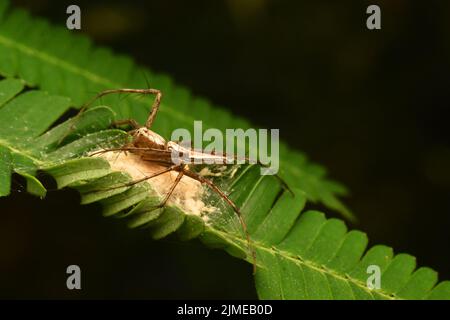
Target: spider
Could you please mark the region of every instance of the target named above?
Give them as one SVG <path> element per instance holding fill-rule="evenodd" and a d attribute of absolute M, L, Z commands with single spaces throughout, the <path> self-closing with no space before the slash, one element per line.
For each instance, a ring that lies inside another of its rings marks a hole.
<path fill-rule="evenodd" d="M 253 247 L 246 223 L 242 216 L 240 209 L 229 197 L 229 196 L 211 181 L 198 173 L 191 170 L 191 166 L 213 162 L 216 164 L 230 164 L 237 158 L 234 156 L 229 156 L 225 154 L 211 153 L 207 153 L 197 150 L 175 141 L 168 141 L 151 129 L 156 117 L 161 103 L 162 93 L 160 90 L 151 88 L 145 89 L 131 89 L 123 88 L 102 91 L 94 97 L 82 107 L 80 113 L 96 100 L 106 95 L 117 93 L 123 93 L 150 94 L 155 96 L 150 113 L 146 121 L 144 126 L 139 125 L 135 120 L 131 119 L 121 120 L 113 123 L 118 126 L 123 125 L 128 125 L 133 128 L 128 132 L 132 138 L 130 142 L 121 147 L 101 150 L 90 155 L 106 152 L 115 151 L 123 151 L 132 153 L 138 155 L 143 161 L 147 161 L 158 164 L 163 167 L 163 169 L 129 183 L 128 185 L 133 185 L 172 171 L 177 172 L 176 178 L 165 195 L 162 200 L 154 209 L 164 207 L 172 195 L 176 187 L 184 176 L 189 177 L 208 187 L 222 198 L 233 210 L 237 216 L 245 234 L 248 247 L 251 252 L 253 264 L 253 271 L 256 272 L 256 253 Z M 290 192 L 290 190 L 281 178 L 277 177 Z"/>

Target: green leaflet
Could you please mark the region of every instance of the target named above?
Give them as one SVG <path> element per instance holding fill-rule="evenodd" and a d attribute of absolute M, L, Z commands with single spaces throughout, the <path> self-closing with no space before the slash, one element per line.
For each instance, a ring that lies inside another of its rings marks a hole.
<path fill-rule="evenodd" d="M 0 129 L 0 136 L 10 137 L 9 142 L 13 144 L 19 144 L 26 143 L 27 139 L 36 137 L 42 133 L 64 113 L 70 107 L 70 99 L 58 96 L 51 96 L 44 92 L 40 91 L 31 91 L 20 95 L 15 99 L 5 104 L 0 110 L 0 116 L 4 122 Z M 31 104 L 36 105 L 36 108 L 29 108 Z M 16 126 L 19 122 L 21 126 Z"/>
<path fill-rule="evenodd" d="M 17 171 L 18 174 L 25 178 L 27 187 L 27 192 L 38 197 L 43 198 L 45 197 L 47 191 L 40 181 L 35 177 L 27 173 Z"/>
<path fill-rule="evenodd" d="M 5 196 L 9 194 L 10 193 L 12 166 L 11 155 L 8 149 L 2 146 L 0 146 L 0 196 Z"/>
<path fill-rule="evenodd" d="M 164 75 L 155 74 L 143 68 L 137 67 L 129 57 L 116 55 L 106 48 L 94 47 L 89 39 L 69 32 L 66 28 L 52 26 L 40 19 L 31 18 L 27 12 L 20 10 L 8 10 L 8 1 L 0 0 L 0 75 L 23 78 L 26 83 L 56 95 L 70 97 L 73 106 L 80 106 L 95 94 L 105 89 L 130 88 L 146 88 L 146 77 L 152 87 L 162 90 L 164 97 L 154 130 L 169 139 L 174 128 L 183 128 L 192 129 L 194 120 L 202 120 L 204 128 L 216 128 L 222 130 L 229 128 L 247 128 L 254 127 L 245 120 L 234 116 L 224 109 L 212 106 L 208 101 L 194 97 L 184 88 L 173 84 L 170 78 Z M 352 215 L 337 196 L 345 194 L 345 189 L 339 184 L 326 178 L 324 168 L 308 161 L 305 155 L 291 149 L 281 142 L 280 149 L 280 174 L 291 186 L 303 190 L 310 201 L 319 202 L 351 219 Z M 143 124 L 147 116 L 151 103 L 151 98 L 143 98 L 133 95 L 127 98 L 119 95 L 111 95 L 102 98 L 101 104 L 110 106 L 118 119 L 133 118 Z"/>
<path fill-rule="evenodd" d="M 24 85 L 24 82 L 20 80 L 16 79 L 7 79 L 1 82 L 0 83 L 0 92 L 2 93 L 0 97 L 0 106 L 4 105 L 7 102 L 11 99 L 19 92 L 23 89 Z"/>
<path fill-rule="evenodd" d="M 92 48 L 88 40 L 70 35 L 65 30 L 50 26 L 45 21 L 32 19 L 22 11 L 5 12 L 6 2 L 0 0 L 0 60 L 0 74 L 19 77 L 25 81 L 8 78 L 0 82 L 0 195 L 7 195 L 10 191 L 11 174 L 15 172 L 26 178 L 28 191 L 41 197 L 45 195 L 45 189 L 36 177 L 37 170 L 42 170 L 52 175 L 60 188 L 67 186 L 78 189 L 84 203 L 101 202 L 105 215 L 125 219 L 130 227 L 147 227 L 156 240 L 174 233 L 183 240 L 198 237 L 208 246 L 222 248 L 234 256 L 251 261 L 246 239 L 236 215 L 217 196 L 211 195 L 207 200 L 222 210 L 211 215 L 208 223 L 199 217 L 186 214 L 176 207 L 154 209 L 161 199 L 153 193 L 151 183 L 142 183 L 131 186 L 122 185 L 131 178 L 122 173 L 112 172 L 106 160 L 85 157 L 86 153 L 94 149 L 123 143 L 128 137 L 123 131 L 110 129 L 112 119 L 132 116 L 142 122 L 147 114 L 149 100 L 106 98 L 103 102 L 112 107 L 95 107 L 80 115 L 77 121 L 69 120 L 45 132 L 72 104 L 79 105 L 87 99 L 89 92 L 126 86 L 143 87 L 138 71 L 129 58 L 113 56 L 109 50 Z M 437 273 L 429 268 L 416 268 L 415 258 L 406 254 L 394 254 L 391 248 L 379 245 L 366 250 L 368 241 L 364 232 L 349 231 L 340 219 L 326 219 L 322 213 L 315 211 L 302 212 L 307 201 L 319 201 L 331 208 L 348 213 L 335 195 L 343 192 L 341 186 L 324 178 L 326 172 L 319 166 L 309 163 L 303 155 L 282 146 L 282 162 L 283 176 L 294 191 L 294 196 L 283 189 L 274 177 L 258 175 L 258 167 L 244 166 L 231 181 L 221 181 L 223 187 L 240 208 L 247 223 L 257 257 L 256 287 L 260 298 L 268 299 L 450 299 L 450 281 L 437 283 Z M 222 128 L 249 127 L 248 123 L 240 119 L 234 119 L 226 111 L 211 107 L 206 101 L 192 98 L 187 90 L 174 86 L 168 78 L 147 73 L 152 85 L 165 91 L 165 99 L 155 129 L 167 136 L 174 127 L 190 127 L 194 119 L 203 119 L 208 126 Z M 366 285 L 367 269 L 371 265 L 378 265 L 382 272 L 381 289 L 369 290 Z M 49 92 L 34 90 L 21 94 L 24 82 Z M 124 187 L 109 189 L 118 184 Z"/>

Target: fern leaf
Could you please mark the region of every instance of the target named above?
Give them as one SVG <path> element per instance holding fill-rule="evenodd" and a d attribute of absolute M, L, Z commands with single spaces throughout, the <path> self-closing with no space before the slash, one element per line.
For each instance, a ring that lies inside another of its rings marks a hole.
<path fill-rule="evenodd" d="M 246 121 L 231 115 L 227 110 L 212 106 L 207 100 L 192 97 L 188 91 L 182 87 L 174 85 L 168 76 L 153 73 L 146 69 L 137 67 L 129 57 L 115 55 L 108 49 L 94 47 L 86 37 L 71 34 L 66 28 L 52 26 L 40 19 L 31 18 L 27 12 L 20 10 L 9 10 L 6 0 L 0 0 L 0 75 L 24 79 L 27 85 L 36 86 L 52 94 L 70 97 L 73 106 L 80 106 L 94 94 L 102 90 L 127 87 L 136 88 L 146 88 L 146 77 L 150 82 L 151 86 L 162 90 L 164 97 L 160 113 L 154 129 L 168 139 L 174 129 L 181 127 L 191 129 L 195 120 L 202 120 L 206 128 L 214 127 L 223 130 L 227 128 L 245 128 L 255 127 Z M 287 145 L 282 143 L 280 149 L 281 176 L 292 186 L 302 189 L 310 201 L 319 202 L 352 220 L 353 216 L 337 196 L 345 193 L 345 189 L 339 184 L 325 177 L 325 170 L 320 166 L 310 163 L 302 153 L 290 150 Z M 110 106 L 119 119 L 133 118 L 143 124 L 148 114 L 150 103 L 149 99 L 125 98 L 117 96 L 109 96 L 102 99 L 101 104 Z"/>

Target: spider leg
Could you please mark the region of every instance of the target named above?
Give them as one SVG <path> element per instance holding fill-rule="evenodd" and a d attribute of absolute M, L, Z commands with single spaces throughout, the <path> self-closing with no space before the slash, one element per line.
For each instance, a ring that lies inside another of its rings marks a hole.
<path fill-rule="evenodd" d="M 173 193 L 176 187 L 181 180 L 182 176 L 183 178 L 184 172 L 181 170 L 180 170 L 174 182 L 171 186 L 168 192 L 165 196 L 161 202 L 161 203 L 156 206 L 157 207 L 161 208 L 165 206 L 167 202 Z"/>
<path fill-rule="evenodd" d="M 105 189 L 94 190 L 97 191 L 107 191 L 124 187 L 129 187 L 134 185 L 145 181 L 163 174 L 174 170 L 178 167 L 180 167 L 178 165 L 175 165 L 171 166 L 144 177 L 118 186 L 110 187 L 109 187 Z"/>
<path fill-rule="evenodd" d="M 163 154 L 170 154 L 170 151 L 153 148 L 137 147 L 135 147 L 130 145 L 126 145 L 122 147 L 103 149 L 94 152 L 89 155 L 92 156 L 109 152 L 123 151 L 127 152 L 128 150 L 129 152 L 136 151 L 136 152 L 143 151 L 155 152 Z M 144 157 L 144 160 L 147 160 L 151 161 L 151 160 Z M 152 160 L 155 161 L 157 160 Z"/>
<path fill-rule="evenodd" d="M 112 125 L 117 126 L 125 125 L 129 125 L 135 129 L 139 129 L 141 126 L 133 119 L 125 119 L 123 120 L 114 121 L 112 124 Z"/>
<path fill-rule="evenodd" d="M 133 93 L 148 94 L 152 94 L 156 95 L 155 99 L 153 103 L 150 115 L 146 122 L 146 128 L 150 128 L 153 121 L 157 114 L 162 96 L 161 90 L 151 88 L 145 89 L 132 89 L 124 88 L 122 89 L 115 89 L 105 90 L 99 93 L 92 98 L 83 105 L 78 114 L 82 113 L 87 108 L 94 102 L 98 99 L 102 97 L 110 94 L 119 93 Z"/>
<path fill-rule="evenodd" d="M 215 192 L 221 196 L 234 210 L 239 220 L 243 230 L 245 234 L 248 245 L 251 252 L 253 264 L 253 272 L 256 273 L 256 253 L 253 247 L 248 231 L 247 226 L 243 218 L 240 210 L 232 200 L 219 188 L 211 181 L 194 172 L 188 170 L 184 168 L 182 168 L 185 175 L 190 177 L 200 182 L 200 183 L 205 184 Z"/>
<path fill-rule="evenodd" d="M 75 124 L 79 118 L 90 105 L 98 99 L 109 94 L 118 93 L 133 93 L 148 94 L 152 94 L 156 95 L 154 102 L 153 102 L 151 111 L 145 125 L 149 130 L 157 114 L 162 96 L 161 90 L 151 88 L 145 89 L 129 89 L 125 88 L 123 89 L 117 89 L 105 90 L 99 93 L 89 100 L 82 106 L 77 114 L 72 118 L 73 122 L 70 127 L 64 135 L 58 140 L 58 145 L 67 137 L 74 128 Z M 141 127 L 135 123 L 127 122 L 136 128 Z"/>
<path fill-rule="evenodd" d="M 160 104 L 162 97 L 162 92 L 157 89 L 147 88 L 149 89 L 120 89 L 106 90 L 100 93 L 90 100 L 87 105 L 91 104 L 93 102 L 97 99 L 108 94 L 117 93 L 131 93 L 150 94 L 155 94 L 155 99 L 152 105 L 151 111 L 145 125 L 149 129 L 150 129 L 159 109 Z"/>

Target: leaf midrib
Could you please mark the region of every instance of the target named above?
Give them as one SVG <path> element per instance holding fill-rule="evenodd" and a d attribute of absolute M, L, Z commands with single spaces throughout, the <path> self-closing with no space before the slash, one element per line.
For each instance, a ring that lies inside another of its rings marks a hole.
<path fill-rule="evenodd" d="M 32 160 L 33 162 L 34 163 L 38 165 L 43 165 L 46 163 L 42 161 L 43 160 L 37 158 L 31 154 L 22 149 L 18 149 L 11 145 L 8 141 L 1 139 L 0 140 L 0 146 L 2 146 L 8 149 L 13 153 L 19 154 Z"/>
<path fill-rule="evenodd" d="M 324 275 L 329 275 L 337 279 L 343 280 L 347 283 L 351 282 L 352 283 L 369 294 L 375 299 L 371 290 L 367 288 L 366 283 L 351 277 L 347 274 L 343 275 L 322 265 L 318 265 L 312 261 L 294 255 L 284 250 L 280 250 L 274 246 L 268 247 L 263 243 L 258 241 L 252 240 L 252 246 L 256 249 L 264 251 L 274 255 L 278 255 L 296 264 L 304 265 L 319 272 Z M 210 225 L 206 226 L 207 231 L 224 238 L 231 242 L 239 242 L 243 246 L 240 248 L 245 248 L 247 240 L 241 238 L 232 234 L 214 228 Z M 377 289 L 376 293 L 386 299 L 392 300 L 402 299 L 381 289 Z M 351 294 L 354 294 L 353 289 Z"/>

